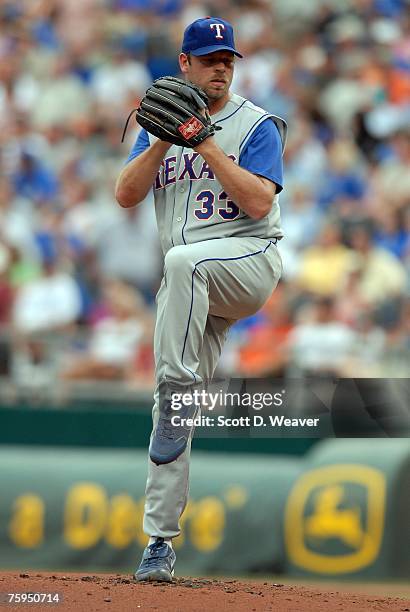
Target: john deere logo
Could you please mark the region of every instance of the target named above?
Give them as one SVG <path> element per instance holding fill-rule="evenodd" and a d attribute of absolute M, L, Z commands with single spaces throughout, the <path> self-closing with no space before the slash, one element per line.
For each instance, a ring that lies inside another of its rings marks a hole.
<path fill-rule="evenodd" d="M 285 543 L 288 556 L 293 564 L 307 570 L 319 573 L 338 574 L 353 572 L 367 567 L 377 558 L 382 541 L 385 507 L 385 478 L 382 472 L 374 468 L 356 464 L 339 464 L 321 468 L 304 473 L 295 484 L 289 496 L 285 511 Z"/>

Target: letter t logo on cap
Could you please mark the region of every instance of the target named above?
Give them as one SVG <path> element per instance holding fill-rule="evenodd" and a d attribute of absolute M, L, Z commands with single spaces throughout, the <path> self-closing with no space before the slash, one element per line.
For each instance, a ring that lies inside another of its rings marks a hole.
<path fill-rule="evenodd" d="M 211 29 L 215 28 L 217 32 L 216 36 L 214 36 L 218 39 L 223 39 L 223 37 L 221 34 L 221 30 L 223 30 L 225 29 L 225 25 L 220 23 L 211 23 L 210 26 Z"/>

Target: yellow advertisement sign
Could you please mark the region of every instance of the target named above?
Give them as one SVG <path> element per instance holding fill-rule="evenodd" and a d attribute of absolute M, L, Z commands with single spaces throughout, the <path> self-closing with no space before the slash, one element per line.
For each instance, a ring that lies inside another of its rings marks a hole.
<path fill-rule="evenodd" d="M 384 473 L 375 468 L 359 464 L 336 464 L 309 471 L 301 475 L 295 484 L 288 498 L 285 510 L 285 546 L 289 560 L 295 565 L 309 571 L 324 574 L 339 574 L 355 572 L 369 566 L 377 559 L 382 541 L 385 511 L 386 483 Z"/>

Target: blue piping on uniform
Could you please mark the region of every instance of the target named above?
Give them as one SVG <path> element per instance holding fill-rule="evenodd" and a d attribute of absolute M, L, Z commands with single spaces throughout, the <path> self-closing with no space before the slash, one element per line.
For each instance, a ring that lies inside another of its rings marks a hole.
<path fill-rule="evenodd" d="M 172 215 L 172 222 L 173 222 L 175 210 L 175 200 L 176 196 L 177 180 L 175 183 L 175 188 L 173 204 Z M 178 165 L 178 169 L 177 174 L 179 171 L 179 166 L 181 162 L 183 154 L 184 147 L 182 147 L 181 150 L 181 154 Z M 173 228 L 171 225 L 171 240 L 172 246 L 175 246 L 173 238 Z"/>
<path fill-rule="evenodd" d="M 265 114 L 257 120 L 249 130 L 241 142 L 239 146 L 239 151 L 241 154 L 241 150 L 243 145 L 247 140 L 250 135 L 255 128 L 266 119 L 272 116 L 269 114 Z"/>
<path fill-rule="evenodd" d="M 219 124 L 219 123 L 224 121 L 230 118 L 231 117 L 242 108 L 242 106 L 249 100 L 245 99 L 238 108 L 231 113 L 231 114 L 226 116 L 219 120 L 217 120 L 216 119 L 215 124 Z"/>
<path fill-rule="evenodd" d="M 252 253 L 237 257 L 223 258 L 208 258 L 201 260 L 195 264 L 194 269 L 192 273 L 191 292 L 191 302 L 186 331 L 184 339 L 183 348 L 181 356 L 181 362 L 183 367 L 189 372 L 193 375 L 195 384 L 197 380 L 195 373 L 185 366 L 183 361 L 189 329 L 192 313 L 193 308 L 194 292 L 194 276 L 198 266 L 203 263 L 209 261 L 234 261 L 239 260 L 263 253 L 265 253 L 269 247 L 273 244 L 271 240 L 263 251 L 262 250 Z"/>
<path fill-rule="evenodd" d="M 184 235 L 184 231 L 187 224 L 189 205 L 189 201 L 190 195 L 192 188 L 192 181 L 190 181 L 190 187 L 186 204 L 186 212 L 185 221 L 181 231 L 183 243 L 186 244 L 186 241 Z M 217 124 L 228 119 L 238 112 L 242 107 L 248 100 L 244 100 L 240 106 L 236 109 L 229 115 L 215 122 Z M 182 160 L 182 155 L 181 158 Z"/>
<path fill-rule="evenodd" d="M 184 244 L 186 244 L 186 241 L 184 235 L 184 231 L 187 223 L 189 207 L 189 201 L 192 188 L 193 181 L 191 180 L 187 199 L 186 204 L 186 212 L 185 221 L 181 231 L 182 237 Z"/>

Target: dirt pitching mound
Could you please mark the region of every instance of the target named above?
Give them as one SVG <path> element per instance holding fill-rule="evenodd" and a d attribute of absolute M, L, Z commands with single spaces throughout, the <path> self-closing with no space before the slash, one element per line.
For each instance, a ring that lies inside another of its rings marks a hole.
<path fill-rule="evenodd" d="M 172 584 L 156 583 L 136 583 L 130 578 L 119 575 L 100 574 L 92 575 L 65 573 L 31 573 L 1 572 L 0 576 L 1 610 L 20 612 L 25 609 L 36 610 L 54 610 L 60 612 L 136 611 L 155 610 L 162 612 L 200 612 L 212 610 L 219 612 L 278 612 L 313 611 L 358 612 L 380 611 L 399 612 L 410 611 L 410 599 L 334 591 L 330 585 L 328 590 L 266 582 L 246 582 L 232 579 L 228 580 L 191 578 L 176 578 Z M 9 594 L 14 594 L 14 600 L 33 599 L 33 603 L 9 603 L 5 600 L 12 598 Z"/>

